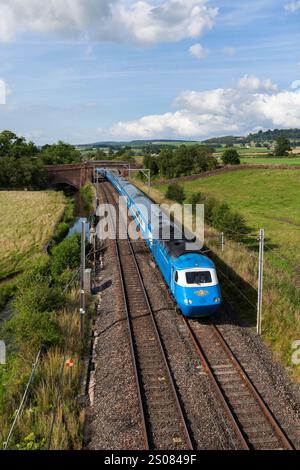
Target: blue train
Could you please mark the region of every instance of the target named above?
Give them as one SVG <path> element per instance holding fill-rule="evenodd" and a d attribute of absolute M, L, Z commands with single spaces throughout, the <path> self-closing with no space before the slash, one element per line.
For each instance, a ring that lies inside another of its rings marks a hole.
<path fill-rule="evenodd" d="M 222 301 L 219 283 L 214 263 L 207 257 L 201 254 L 200 249 L 186 251 L 186 239 L 178 239 L 174 236 L 176 232 L 176 225 L 171 222 L 171 239 L 165 240 L 159 235 L 154 237 L 153 234 L 161 233 L 166 223 L 170 226 L 169 217 L 157 207 L 153 207 L 153 203 L 138 189 L 124 178 L 111 171 L 98 168 L 97 172 L 107 179 L 125 199 L 129 210 L 134 218 L 160 269 L 167 284 L 184 316 L 189 317 L 209 316 L 217 311 Z"/>

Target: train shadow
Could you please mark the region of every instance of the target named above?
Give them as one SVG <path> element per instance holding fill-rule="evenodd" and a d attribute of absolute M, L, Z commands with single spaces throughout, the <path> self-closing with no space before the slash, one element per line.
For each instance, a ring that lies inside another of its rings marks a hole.
<path fill-rule="evenodd" d="M 209 256 L 215 264 L 217 269 L 220 284 L 223 297 L 223 303 L 219 310 L 212 316 L 198 320 L 205 323 L 209 322 L 213 322 L 220 325 L 225 324 L 230 324 L 242 327 L 253 327 L 256 325 L 257 305 L 257 290 L 214 252 L 210 251 Z"/>

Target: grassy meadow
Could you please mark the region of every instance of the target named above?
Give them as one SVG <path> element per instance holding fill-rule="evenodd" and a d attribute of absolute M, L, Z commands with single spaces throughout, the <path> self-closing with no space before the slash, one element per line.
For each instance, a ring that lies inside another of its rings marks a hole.
<path fill-rule="evenodd" d="M 245 164 L 266 165 L 300 165 L 300 157 L 245 157 L 241 155 L 241 163 Z"/>
<path fill-rule="evenodd" d="M 212 196 L 221 201 L 227 202 L 230 206 L 243 214 L 249 226 L 257 231 L 261 228 L 265 229 L 267 238 L 277 251 L 287 257 L 293 265 L 300 266 L 300 253 L 298 249 L 300 238 L 300 207 L 299 203 L 300 189 L 300 170 L 241 170 L 230 173 L 221 174 L 197 180 L 185 182 L 183 186 L 187 197 L 196 192 L 202 192 L 207 195 Z M 155 186 L 164 193 L 166 191 L 167 185 Z"/>
<path fill-rule="evenodd" d="M 54 231 L 56 225 L 62 217 L 65 207 L 65 199 L 62 193 L 52 192 L 28 192 L 0 191 L 0 280 L 5 278 L 24 269 L 28 264 L 28 260 L 42 252 L 43 247 L 50 239 Z"/>
<path fill-rule="evenodd" d="M 241 146 L 234 145 L 233 147 L 239 153 L 241 157 L 248 157 L 252 158 L 259 157 L 264 157 L 268 158 L 268 155 L 273 152 L 269 149 L 264 147 L 249 147 L 249 148 Z M 222 156 L 223 153 L 226 149 L 226 147 L 219 147 L 215 149 L 215 154 L 213 154 L 217 157 Z"/>

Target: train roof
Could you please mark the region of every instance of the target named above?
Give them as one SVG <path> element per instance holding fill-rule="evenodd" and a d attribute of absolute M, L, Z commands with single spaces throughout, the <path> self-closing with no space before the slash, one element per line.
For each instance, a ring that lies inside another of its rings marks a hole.
<path fill-rule="evenodd" d="M 215 267 L 213 262 L 210 259 L 199 252 L 186 251 L 186 252 L 178 257 L 174 262 L 174 267 L 179 270 L 195 268 L 203 268 L 212 269 Z"/>
<path fill-rule="evenodd" d="M 184 269 L 185 262 L 192 264 L 191 263 L 191 255 L 199 267 L 205 267 L 209 268 L 214 266 L 211 260 L 201 254 L 201 247 L 197 244 L 186 238 L 176 238 L 176 229 L 181 232 L 180 226 L 174 222 L 170 222 L 170 217 L 155 204 L 140 190 L 121 176 L 114 175 L 115 177 L 122 186 L 127 194 L 135 203 L 138 207 L 139 212 L 144 221 L 148 224 L 151 220 L 151 226 L 152 232 L 159 233 L 159 229 L 162 230 L 166 226 L 170 226 L 170 239 L 166 240 L 160 239 L 160 242 L 164 247 L 168 255 L 177 260 L 176 263 L 178 269 Z M 191 242 L 193 246 L 191 247 L 186 245 L 191 245 Z"/>

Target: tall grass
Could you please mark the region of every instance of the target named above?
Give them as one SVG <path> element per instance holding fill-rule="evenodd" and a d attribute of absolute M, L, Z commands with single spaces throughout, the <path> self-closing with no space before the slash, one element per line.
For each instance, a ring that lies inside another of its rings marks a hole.
<path fill-rule="evenodd" d="M 50 257 L 45 255 L 43 262 L 38 264 L 24 272 L 18 280 L 15 298 L 12 304 L 13 314 L 2 327 L 1 336 L 5 339 L 8 346 L 8 363 L 0 368 L 0 418 L 3 425 L 0 429 L 0 444 L 6 440 L 15 412 L 21 400 L 21 396 L 25 389 L 37 351 L 42 349 L 42 356 L 34 377 L 27 399 L 26 405 L 17 423 L 9 447 L 15 449 L 30 449 L 34 450 L 47 448 L 50 441 L 50 448 L 67 449 L 76 449 L 81 447 L 82 412 L 76 399 L 79 392 L 82 373 L 82 355 L 85 345 L 81 339 L 79 321 L 79 293 L 77 275 L 80 245 L 76 234 L 57 245 Z M 52 268 L 58 257 L 64 258 L 63 269 L 53 270 Z M 66 367 L 65 361 L 70 358 L 75 362 L 72 371 Z"/>
<path fill-rule="evenodd" d="M 80 337 L 79 312 L 79 294 L 78 289 L 73 289 L 68 295 L 66 304 L 64 309 L 57 312 L 57 321 L 64 340 L 60 346 L 53 347 L 44 353 L 38 367 L 30 393 L 24 410 L 15 428 L 9 448 L 30 450 L 47 449 L 51 431 L 51 442 L 50 449 L 80 449 L 82 444 L 82 434 L 84 415 L 77 400 L 83 373 L 83 366 L 81 358 L 83 347 Z M 1 416 L 2 426 L 0 430 L 0 443 L 5 441 L 16 409 L 20 402 L 21 394 L 25 387 L 25 379 L 30 375 L 31 363 L 29 359 L 34 357 L 30 353 L 27 358 L 27 368 L 21 375 L 23 376 L 22 383 L 18 383 L 10 377 L 11 390 L 6 389 L 5 409 L 2 409 Z M 66 367 L 65 361 L 70 358 L 75 362 L 72 369 Z M 16 370 L 21 366 L 20 361 L 16 365 Z"/>

